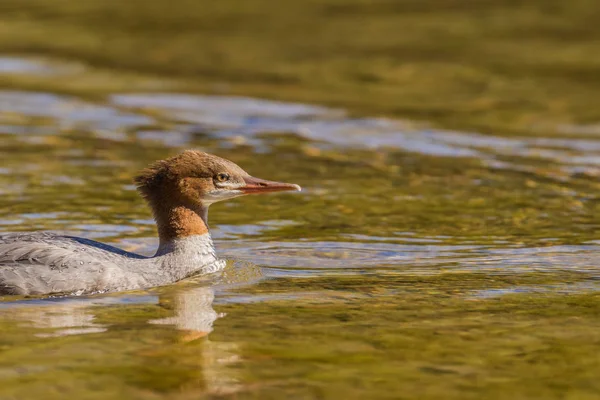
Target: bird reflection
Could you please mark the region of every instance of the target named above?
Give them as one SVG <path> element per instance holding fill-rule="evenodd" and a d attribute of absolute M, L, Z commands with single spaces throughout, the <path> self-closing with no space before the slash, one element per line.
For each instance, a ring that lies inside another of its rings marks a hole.
<path fill-rule="evenodd" d="M 233 375 L 234 371 L 230 366 L 240 360 L 238 347 L 235 343 L 210 341 L 208 336 L 213 330 L 213 323 L 226 314 L 216 312 L 213 308 L 215 293 L 211 286 L 199 287 L 177 288 L 177 291 L 170 290 L 159 295 L 83 298 L 72 298 L 16 301 L 0 303 L 0 317 L 18 321 L 25 329 L 33 327 L 35 336 L 42 338 L 49 338 L 61 336 L 100 333 L 110 330 L 110 325 L 99 323 L 95 318 L 98 311 L 112 305 L 154 304 L 170 311 L 172 315 L 165 318 L 148 320 L 149 325 L 169 325 L 175 328 L 178 341 L 187 343 L 193 341 L 199 345 L 190 347 L 187 351 L 197 351 L 197 354 L 184 361 L 188 366 L 190 362 L 198 368 L 198 384 L 209 393 L 218 394 L 225 394 L 237 391 L 240 386 L 238 379 Z"/>
<path fill-rule="evenodd" d="M 232 374 L 233 370 L 227 367 L 241 360 L 238 354 L 238 347 L 235 343 L 225 342 L 214 342 L 209 339 L 209 333 L 213 331 L 213 323 L 219 318 L 224 317 L 225 313 L 217 313 L 212 307 L 215 295 L 212 287 L 197 287 L 173 293 L 169 296 L 161 296 L 160 303 L 172 304 L 174 315 L 170 317 L 148 321 L 152 324 L 174 325 L 179 332 L 179 339 L 183 342 L 202 340 L 201 350 L 198 355 L 198 363 L 202 371 L 203 380 L 208 391 L 212 393 L 223 394 L 235 392 L 240 386 L 238 381 Z"/>

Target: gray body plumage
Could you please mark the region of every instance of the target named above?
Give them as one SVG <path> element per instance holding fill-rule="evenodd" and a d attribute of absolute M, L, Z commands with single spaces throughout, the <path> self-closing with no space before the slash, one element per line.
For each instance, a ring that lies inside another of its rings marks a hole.
<path fill-rule="evenodd" d="M 175 240 L 159 249 L 155 257 L 147 257 L 128 252 L 93 240 L 50 233 L 16 233 L 0 235 L 0 294 L 16 294 L 25 295 L 58 293 L 77 294 L 129 290 L 169 284 L 194 274 L 213 272 L 223 268 L 225 262 L 217 258 L 209 234 L 192 236 Z"/>

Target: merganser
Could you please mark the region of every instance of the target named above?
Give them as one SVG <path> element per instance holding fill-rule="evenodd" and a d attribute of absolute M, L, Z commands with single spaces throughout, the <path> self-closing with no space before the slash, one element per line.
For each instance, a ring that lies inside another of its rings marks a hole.
<path fill-rule="evenodd" d="M 263 180 L 251 176 L 233 162 L 200 151 L 188 150 L 176 156 L 156 162 L 145 169 L 135 178 L 137 188 L 152 210 L 158 230 L 159 246 L 154 257 L 146 257 L 88 239 L 45 232 L 2 234 L 0 238 L 0 294 L 36 295 L 60 293 L 73 294 L 96 293 L 137 289 L 169 284 L 193 275 L 218 271 L 224 267 L 225 261 L 217 258 L 207 224 L 208 208 L 212 203 L 244 195 L 284 191 L 301 191 L 300 185 Z"/>

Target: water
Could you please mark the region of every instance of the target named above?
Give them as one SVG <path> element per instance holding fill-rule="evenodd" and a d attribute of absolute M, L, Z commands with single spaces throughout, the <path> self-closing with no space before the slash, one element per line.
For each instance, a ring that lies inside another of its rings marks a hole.
<path fill-rule="evenodd" d="M 518 392 L 522 396 L 591 398 L 598 393 L 598 294 L 600 275 L 596 259 L 600 249 L 596 234 L 600 139 L 592 126 L 566 126 L 525 136 L 506 136 L 435 129 L 408 121 L 352 116 L 338 109 L 249 98 L 171 93 L 115 93 L 94 100 L 46 91 L 0 90 L 0 231 L 56 230 L 110 242 L 132 251 L 151 255 L 156 247 L 155 229 L 148 210 L 131 185 L 132 176 L 149 162 L 195 147 L 231 159 L 256 176 L 301 184 L 303 193 L 244 198 L 211 207 L 210 221 L 219 254 L 230 260 L 225 272 L 146 291 L 74 298 L 2 298 L 0 309 L 0 398 L 174 398 L 181 399 L 226 396 L 245 398 L 404 398 L 403 393 L 419 394 L 418 398 L 501 398 L 500 393 Z M 33 74 L 41 82 L 54 76 L 48 67 L 15 57 L 0 57 L 0 74 Z M 53 60 L 52 66 L 66 75 L 70 70 Z M 82 66 L 72 74 L 86 75 Z"/>

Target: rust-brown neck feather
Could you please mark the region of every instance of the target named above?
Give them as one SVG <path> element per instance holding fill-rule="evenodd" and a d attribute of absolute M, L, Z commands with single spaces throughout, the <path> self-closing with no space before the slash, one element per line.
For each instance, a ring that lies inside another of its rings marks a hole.
<path fill-rule="evenodd" d="M 161 245 L 169 243 L 175 239 L 182 238 L 194 235 L 200 235 L 208 233 L 208 228 L 206 218 L 208 210 L 199 203 L 193 203 L 184 197 L 179 195 L 177 191 L 166 190 L 168 191 L 160 191 L 147 198 L 154 215 L 156 221 Z"/>
<path fill-rule="evenodd" d="M 160 241 L 163 244 L 168 243 L 177 238 L 182 238 L 194 235 L 200 235 L 208 233 L 208 228 L 202 217 L 198 212 L 184 206 L 177 206 L 172 208 L 168 211 L 168 215 L 164 216 L 156 217 Z"/>

